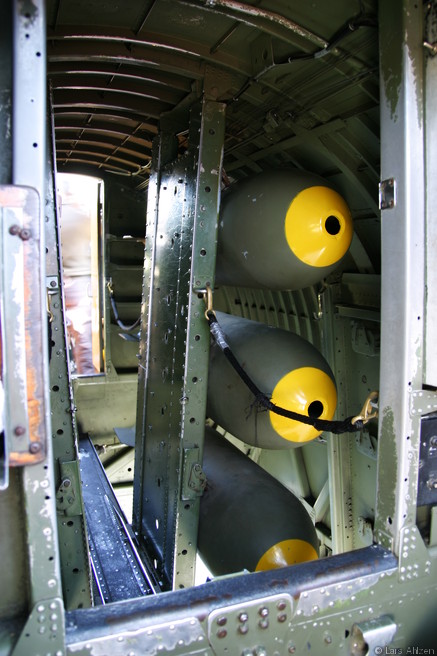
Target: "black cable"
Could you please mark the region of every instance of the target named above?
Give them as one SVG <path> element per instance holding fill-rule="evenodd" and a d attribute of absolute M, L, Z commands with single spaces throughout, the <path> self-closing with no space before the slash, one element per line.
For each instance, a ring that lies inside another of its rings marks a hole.
<path fill-rule="evenodd" d="M 208 312 L 207 317 L 211 332 L 217 344 L 229 362 L 255 397 L 255 402 L 278 415 L 312 426 L 317 430 L 322 431 L 326 431 L 337 434 L 360 431 L 364 425 L 361 419 L 352 424 L 353 415 L 341 421 L 331 421 L 310 417 L 281 407 L 276 405 L 260 390 L 247 373 L 241 366 L 232 352 L 226 340 L 226 337 L 218 322 L 216 317 L 213 312 Z"/>
<path fill-rule="evenodd" d="M 115 321 L 122 331 L 128 332 L 136 328 L 140 324 L 141 318 L 140 316 L 132 325 L 128 326 L 126 325 L 120 320 L 116 304 L 114 299 L 112 293 L 110 293 L 110 298 L 111 306 L 114 316 Z"/>

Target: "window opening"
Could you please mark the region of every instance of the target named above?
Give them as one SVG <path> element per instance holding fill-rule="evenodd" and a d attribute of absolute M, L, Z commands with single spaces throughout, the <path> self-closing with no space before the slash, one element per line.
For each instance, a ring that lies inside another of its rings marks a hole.
<path fill-rule="evenodd" d="M 68 349 L 71 372 L 75 375 L 92 375 L 102 372 L 101 325 L 99 271 L 99 205 L 101 180 L 88 176 L 62 173 L 57 176 L 62 260 Z"/>

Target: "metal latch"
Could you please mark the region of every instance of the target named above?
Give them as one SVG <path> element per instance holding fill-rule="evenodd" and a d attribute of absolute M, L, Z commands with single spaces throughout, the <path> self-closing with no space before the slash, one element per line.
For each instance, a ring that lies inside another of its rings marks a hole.
<path fill-rule="evenodd" d="M 200 451 L 198 447 L 194 447 L 190 448 L 185 448 L 183 455 L 183 472 L 181 496 L 182 500 L 190 500 L 201 496 L 206 486 L 206 476 L 202 469 L 200 462 Z"/>
<path fill-rule="evenodd" d="M 78 461 L 60 463 L 61 482 L 56 492 L 56 507 L 57 511 L 63 513 L 68 516 L 77 516 L 83 514 L 82 498 L 80 492 L 80 473 Z"/>

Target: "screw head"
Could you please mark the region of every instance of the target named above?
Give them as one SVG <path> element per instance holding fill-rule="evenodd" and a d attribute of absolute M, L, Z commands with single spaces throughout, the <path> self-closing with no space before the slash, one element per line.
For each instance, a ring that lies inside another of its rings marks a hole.
<path fill-rule="evenodd" d="M 14 434 L 19 437 L 19 436 L 23 436 L 26 432 L 26 430 L 23 426 L 19 425 L 14 428 Z"/>
<path fill-rule="evenodd" d="M 29 452 L 32 454 L 36 454 L 40 452 L 42 448 L 42 446 L 40 442 L 34 441 L 36 442 L 32 442 L 29 447 Z"/>
<path fill-rule="evenodd" d="M 9 232 L 12 235 L 17 235 L 20 231 L 20 227 L 17 225 L 15 224 L 11 226 L 10 225 Z"/>

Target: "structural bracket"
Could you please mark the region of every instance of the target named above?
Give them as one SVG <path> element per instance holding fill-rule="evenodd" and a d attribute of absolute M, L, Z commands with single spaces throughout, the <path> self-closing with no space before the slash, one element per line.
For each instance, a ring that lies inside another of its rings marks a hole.
<path fill-rule="evenodd" d="M 70 462 L 60 463 L 60 468 L 61 482 L 56 493 L 56 507 L 58 512 L 62 512 L 67 516 L 72 516 L 83 515 L 83 509 L 82 500 L 80 492 L 80 485 L 79 461 L 72 461 Z"/>
<path fill-rule="evenodd" d="M 238 653 L 249 656 L 253 654 L 264 656 L 277 652 L 286 653 L 279 648 L 286 645 L 289 632 L 289 622 L 294 613 L 294 602 L 289 594 L 284 593 L 253 601 L 237 604 L 214 611 L 208 617 L 208 638 L 215 654 L 219 656 L 225 656 L 235 649 L 236 636 L 238 636 Z"/>
<path fill-rule="evenodd" d="M 388 179 L 381 181 L 379 185 L 379 209 L 383 210 L 388 209 L 393 209 L 396 204 L 396 182 L 394 178 L 388 178 Z"/>
<path fill-rule="evenodd" d="M 62 600 L 58 598 L 39 601 L 32 610 L 12 653 L 12 656 L 27 656 L 31 653 L 36 654 L 46 654 L 50 653 L 54 656 L 61 656 L 65 654 L 64 635 L 64 608 Z"/>
<path fill-rule="evenodd" d="M 411 392 L 410 411 L 411 416 L 415 416 L 428 414 L 437 411 L 437 392 L 430 390 L 415 390 Z"/>

